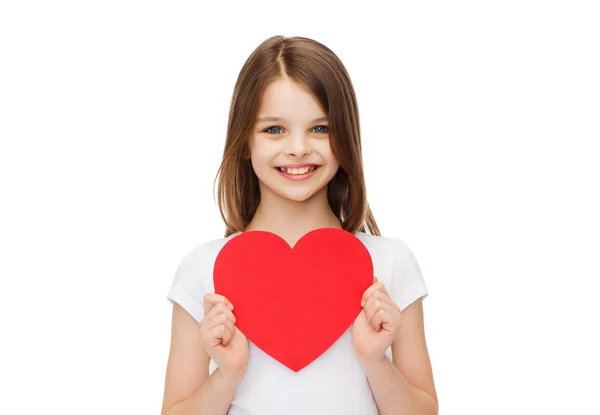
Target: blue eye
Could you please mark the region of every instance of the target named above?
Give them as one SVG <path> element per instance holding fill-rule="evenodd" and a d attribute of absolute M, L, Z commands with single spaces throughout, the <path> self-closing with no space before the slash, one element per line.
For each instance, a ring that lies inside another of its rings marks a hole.
<path fill-rule="evenodd" d="M 326 131 L 319 131 L 317 132 L 323 133 L 327 133 L 328 131 L 328 126 L 323 125 L 319 125 L 313 128 L 325 127 Z M 282 130 L 281 129 L 279 126 L 272 126 L 262 131 L 266 132 L 270 132 L 268 131 L 274 128 Z"/>
<path fill-rule="evenodd" d="M 263 131 L 268 132 L 270 132 L 268 131 L 274 128 L 276 128 L 280 129 L 281 128 L 277 126 L 274 126 L 270 127 Z"/>

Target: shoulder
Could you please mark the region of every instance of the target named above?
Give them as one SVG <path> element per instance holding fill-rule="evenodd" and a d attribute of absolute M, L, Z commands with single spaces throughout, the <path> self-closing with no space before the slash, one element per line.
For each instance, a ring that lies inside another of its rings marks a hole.
<path fill-rule="evenodd" d="M 373 257 L 387 262 L 406 261 L 412 254 L 412 252 L 408 245 L 404 240 L 394 237 L 373 235 L 363 232 L 356 233 L 357 239 L 360 239 L 367 248 Z"/>
<path fill-rule="evenodd" d="M 428 291 L 418 262 L 408 244 L 400 238 L 377 236 L 360 232 L 355 235 L 366 245 L 372 259 L 375 275 L 388 291 L 392 299 L 402 310 L 420 297 L 427 296 Z"/>
<path fill-rule="evenodd" d="M 215 261 L 220 251 L 226 243 L 236 235 L 236 233 L 225 238 L 217 238 L 199 243 L 194 247 L 184 254 L 178 265 L 175 277 L 173 283 L 174 286 L 180 286 L 190 291 L 194 292 L 194 296 L 199 300 L 200 292 L 212 289 L 212 276 Z"/>
<path fill-rule="evenodd" d="M 203 316 L 203 299 L 205 294 L 214 292 L 213 277 L 212 279 L 214 264 L 219 252 L 228 240 L 237 235 L 235 234 L 225 238 L 218 238 L 199 243 L 185 254 L 179 263 L 167 297 L 172 302 L 177 302 L 193 316 L 199 322 Z"/>
<path fill-rule="evenodd" d="M 207 241 L 200 242 L 190 250 L 186 252 L 180 262 L 180 267 L 197 267 L 203 265 L 209 265 L 214 262 L 218 254 L 225 244 L 237 234 L 234 234 L 227 237 L 211 239 Z"/>

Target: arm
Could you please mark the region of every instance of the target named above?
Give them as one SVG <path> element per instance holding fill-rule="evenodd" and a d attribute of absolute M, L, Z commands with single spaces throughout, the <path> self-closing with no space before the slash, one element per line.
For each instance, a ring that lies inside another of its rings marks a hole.
<path fill-rule="evenodd" d="M 222 415 L 226 414 L 233 399 L 234 390 L 241 379 L 226 376 L 217 368 L 209 377 L 209 369 L 210 357 L 202 345 L 200 331 L 197 321 L 184 309 L 178 304 L 174 303 L 172 321 L 171 344 L 167 368 L 163 403 L 161 415 L 194 415 L 198 414 L 213 415 Z"/>
<path fill-rule="evenodd" d="M 191 396 L 176 404 L 162 414 L 165 415 L 182 415 L 205 414 L 223 415 L 227 414 L 230 405 L 233 399 L 236 383 L 222 375 L 218 368 L 202 383 L 200 388 Z"/>
<path fill-rule="evenodd" d="M 380 413 L 384 415 L 408 414 L 413 415 L 438 415 L 438 404 L 431 367 L 424 335 L 422 299 L 418 299 L 402 311 L 402 328 L 397 338 L 392 345 L 393 363 L 385 356 L 376 360 L 364 362 L 363 366 Z"/>

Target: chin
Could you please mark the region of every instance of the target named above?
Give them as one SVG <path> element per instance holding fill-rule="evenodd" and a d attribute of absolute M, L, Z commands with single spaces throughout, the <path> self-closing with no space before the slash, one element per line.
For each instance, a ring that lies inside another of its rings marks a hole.
<path fill-rule="evenodd" d="M 275 186 L 264 183 L 269 192 L 281 198 L 298 203 L 307 201 L 321 193 L 321 192 L 326 191 L 326 187 L 321 189 L 309 188 L 302 189 L 300 188 L 288 188 L 279 186 Z"/>
<path fill-rule="evenodd" d="M 290 189 L 279 189 L 275 187 L 270 187 L 270 191 L 275 194 L 282 198 L 292 201 L 297 202 L 303 202 L 308 200 L 315 196 L 320 191 L 307 190 L 303 190 L 297 189 L 290 191 Z"/>
<path fill-rule="evenodd" d="M 303 202 L 308 200 L 312 198 L 316 193 L 315 192 L 311 192 L 309 193 L 303 193 L 283 194 L 279 194 L 283 197 L 284 197 L 289 200 L 297 202 Z"/>

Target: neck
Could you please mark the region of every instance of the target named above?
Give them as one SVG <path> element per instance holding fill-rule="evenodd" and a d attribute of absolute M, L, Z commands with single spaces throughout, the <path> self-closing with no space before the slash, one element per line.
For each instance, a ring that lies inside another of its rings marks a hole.
<path fill-rule="evenodd" d="M 293 201 L 270 192 L 261 192 L 261 199 L 253 219 L 244 231 L 259 230 L 268 231 L 277 234 L 285 240 L 292 246 L 305 234 L 315 229 L 327 227 L 342 229 L 340 221 L 331 210 L 327 198 L 327 185 L 320 191 L 305 201 Z"/>

